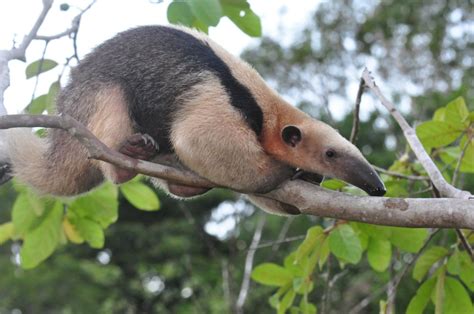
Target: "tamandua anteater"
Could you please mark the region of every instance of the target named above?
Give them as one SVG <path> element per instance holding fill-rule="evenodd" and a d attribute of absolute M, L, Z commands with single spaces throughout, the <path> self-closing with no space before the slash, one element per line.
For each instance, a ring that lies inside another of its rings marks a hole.
<path fill-rule="evenodd" d="M 97 47 L 72 70 L 69 83 L 60 93 L 57 100 L 58 113 L 70 115 L 86 126 L 105 144 L 134 158 L 150 160 L 157 152 L 175 157 L 186 167 L 216 184 L 250 194 L 268 192 L 294 175 L 296 169 L 341 179 L 362 189 L 371 195 L 382 195 L 386 192 L 382 181 L 357 148 L 326 124 L 311 117 L 289 104 L 267 85 L 256 71 L 246 63 L 230 54 L 204 34 L 182 27 L 158 26 L 143 26 L 123 32 Z M 40 139 L 28 131 L 12 131 L 8 137 L 8 152 L 13 175 L 39 192 L 57 195 L 73 195 L 86 192 L 98 185 L 106 178 L 116 183 L 123 183 L 137 174 L 103 162 L 88 160 L 85 148 L 64 130 L 49 129 L 47 139 Z M 156 179 L 157 183 L 175 196 L 188 197 L 204 193 L 208 189 L 184 186 Z M 276 204 L 255 196 L 254 201 L 269 211 L 292 212 Z"/>

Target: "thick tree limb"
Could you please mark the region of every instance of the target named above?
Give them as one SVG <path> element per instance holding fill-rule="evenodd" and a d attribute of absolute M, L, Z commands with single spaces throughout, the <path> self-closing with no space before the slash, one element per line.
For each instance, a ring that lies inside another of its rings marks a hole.
<path fill-rule="evenodd" d="M 474 201 L 465 199 L 414 199 L 387 198 L 363 196 L 352 196 L 344 193 L 332 191 L 299 180 L 286 182 L 279 188 L 263 196 L 297 206 L 303 214 L 358 221 L 382 225 L 413 227 L 463 228 L 474 230 Z M 82 125 L 72 118 L 67 116 L 49 116 L 11 115 L 0 117 L 0 129 L 19 127 L 37 127 L 58 128 L 66 130 L 80 141 L 88 150 L 91 158 L 109 162 L 120 167 L 133 170 L 143 174 L 193 186 L 216 187 L 213 183 L 196 175 L 194 172 L 181 170 L 160 164 L 136 160 L 112 150 L 107 147 Z"/>
<path fill-rule="evenodd" d="M 474 201 L 464 199 L 432 198 L 395 198 L 360 196 L 353 196 L 343 193 L 329 190 L 300 181 L 288 181 L 280 188 L 265 195 L 267 197 L 291 204 L 299 208 L 302 214 L 313 215 L 383 225 L 414 227 L 464 228 L 474 230 Z"/>
<path fill-rule="evenodd" d="M 362 76 L 366 85 L 376 96 L 387 109 L 397 122 L 402 129 L 405 137 L 411 148 L 427 173 L 436 188 L 441 194 L 443 196 L 453 198 L 461 198 L 468 199 L 474 197 L 470 192 L 458 189 L 451 185 L 446 181 L 437 167 L 424 148 L 417 136 L 415 131 L 408 123 L 396 108 L 381 92 L 367 69 L 364 69 Z"/>

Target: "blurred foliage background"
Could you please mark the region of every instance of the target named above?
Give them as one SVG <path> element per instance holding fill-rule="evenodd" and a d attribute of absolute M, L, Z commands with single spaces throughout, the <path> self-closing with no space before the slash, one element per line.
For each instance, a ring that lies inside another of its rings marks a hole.
<path fill-rule="evenodd" d="M 120 197 L 119 220 L 107 229 L 104 249 L 94 249 L 84 245 L 64 245 L 51 257 L 34 269 L 24 270 L 18 266 L 20 243 L 14 241 L 0 246 L 0 313 L 238 313 L 235 303 L 241 287 L 245 261 L 257 224 L 265 218 L 259 249 L 255 253 L 254 265 L 266 262 L 282 263 L 283 259 L 300 244 L 308 228 L 316 224 L 329 225 L 327 220 L 305 216 L 290 218 L 269 216 L 253 207 L 240 196 L 224 190 L 216 190 L 199 199 L 186 202 L 176 201 L 160 193 L 161 210 L 153 212 L 138 211 L 125 198 Z M 349 137 L 352 124 L 352 110 L 361 70 L 368 65 L 410 122 L 415 125 L 431 118 L 436 109 L 459 96 L 463 96 L 470 111 L 474 102 L 474 12 L 472 0 L 361 1 L 331 0 L 315 6 L 313 16 L 299 32 L 288 36 L 283 24 L 281 38 L 262 37 L 259 44 L 245 50 L 242 57 L 254 66 L 273 87 L 296 105 L 313 116 L 334 125 L 344 136 Z M 412 258 L 412 254 L 394 251 L 393 261 L 386 272 L 374 273 L 365 259 L 356 265 L 348 265 L 342 270 L 335 259 L 330 259 L 326 270 L 314 275 L 314 288 L 310 295 L 311 302 L 317 304 L 320 313 L 347 313 L 369 295 L 360 313 L 379 313 L 379 297 L 386 294 L 384 288 L 390 277 Z M 390 116 L 369 97 L 364 95 L 362 119 L 357 144 L 372 163 L 386 169 L 406 153 L 406 142 Z M 251 282 L 248 296 L 243 309 L 244 313 L 274 313 L 267 301 L 274 289 Z M 419 285 L 408 275 L 401 283 L 397 293 L 395 312 L 403 313 Z M 0 222 L 10 221 L 10 211 L 16 196 L 12 184 L 0 188 Z M 462 173 L 458 186 L 474 191 L 474 179 L 472 174 Z M 437 235 L 437 242 L 446 243 L 456 238 L 453 230 Z M 253 27 L 251 33 L 259 34 Z"/>

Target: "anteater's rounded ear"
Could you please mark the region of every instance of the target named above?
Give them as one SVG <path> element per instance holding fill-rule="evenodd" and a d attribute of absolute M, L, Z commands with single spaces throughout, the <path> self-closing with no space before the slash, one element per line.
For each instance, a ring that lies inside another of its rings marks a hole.
<path fill-rule="evenodd" d="M 281 135 L 284 142 L 293 147 L 297 147 L 295 146 L 300 142 L 302 138 L 302 134 L 300 129 L 297 127 L 293 125 L 288 125 L 283 128 L 282 131 Z"/>

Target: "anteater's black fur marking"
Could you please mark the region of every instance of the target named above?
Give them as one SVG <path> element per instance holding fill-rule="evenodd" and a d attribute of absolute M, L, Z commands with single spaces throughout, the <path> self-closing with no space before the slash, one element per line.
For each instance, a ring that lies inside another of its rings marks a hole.
<path fill-rule="evenodd" d="M 248 88 L 236 80 L 227 64 L 217 56 L 207 43 L 181 30 L 163 26 L 145 26 L 123 32 L 99 46 L 79 64 L 72 74 L 72 85 L 88 86 L 91 90 L 114 82 L 120 84 L 124 90 L 129 103 L 130 113 L 138 132 L 149 134 L 157 141 L 160 147 L 160 152 L 167 152 L 172 151 L 170 140 L 170 129 L 173 117 L 179 105 L 177 97 L 202 80 L 198 75 L 204 71 L 210 71 L 216 75 L 227 92 L 234 107 L 238 108 L 251 128 L 259 136 L 262 130 L 263 113 Z M 90 73 L 96 73 L 91 82 Z M 88 75 L 81 78 L 81 73 Z M 73 112 L 81 112 L 79 108 Z"/>

